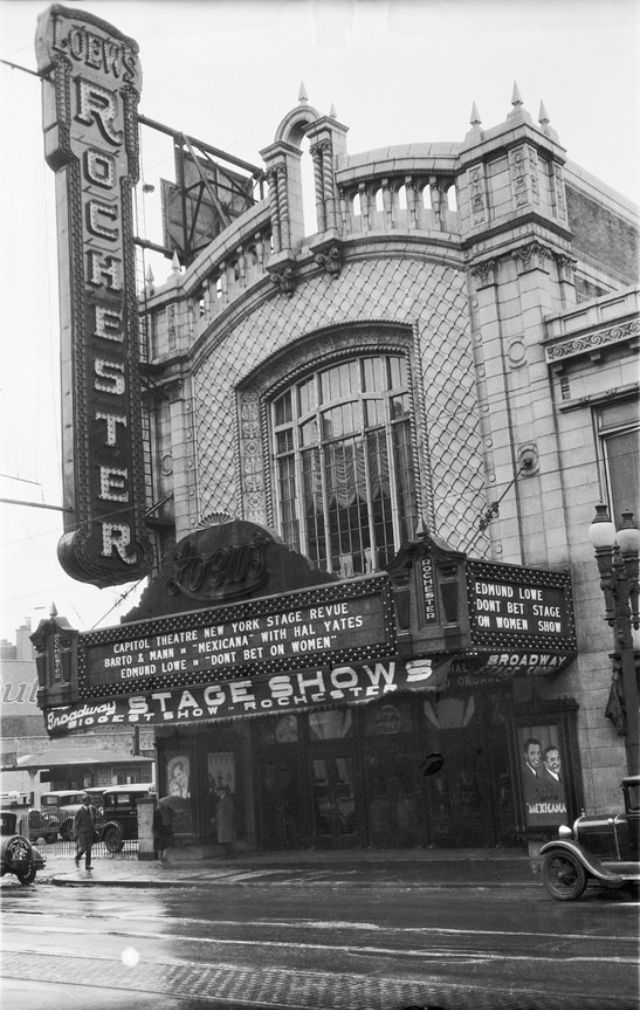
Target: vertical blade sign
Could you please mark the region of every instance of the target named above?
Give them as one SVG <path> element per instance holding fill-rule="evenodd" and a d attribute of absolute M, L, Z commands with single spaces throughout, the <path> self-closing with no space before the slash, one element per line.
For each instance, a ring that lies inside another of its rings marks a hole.
<path fill-rule="evenodd" d="M 71 577 L 103 587 L 133 581 L 148 572 L 150 552 L 145 527 L 138 325 L 132 219 L 132 190 L 138 178 L 138 141 L 136 111 L 142 85 L 137 43 L 95 16 L 54 4 L 39 17 L 36 38 L 37 65 L 43 77 L 43 123 L 46 161 L 55 172 L 57 216 L 61 341 L 63 487 L 65 506 L 65 531 L 58 546 L 59 562 Z"/>

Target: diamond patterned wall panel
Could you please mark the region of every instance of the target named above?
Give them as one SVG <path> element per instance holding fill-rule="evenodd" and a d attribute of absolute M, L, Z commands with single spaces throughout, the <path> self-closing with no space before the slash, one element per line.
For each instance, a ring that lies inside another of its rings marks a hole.
<path fill-rule="evenodd" d="M 277 292 L 231 328 L 227 321 L 224 336 L 213 329 L 210 354 L 202 360 L 194 376 L 195 417 L 199 476 L 199 513 L 224 512 L 237 515 L 248 512 L 248 501 L 241 501 L 239 448 L 237 384 L 263 361 L 304 336 L 322 328 L 371 321 L 411 326 L 416 336 L 415 352 L 422 370 L 416 392 L 425 399 L 415 407 L 423 410 L 429 444 L 419 446 L 419 464 L 423 488 L 433 485 L 433 501 L 424 501 L 423 512 L 435 520 L 435 532 L 453 545 L 463 549 L 475 536 L 478 518 L 484 507 L 482 458 L 474 380 L 465 272 L 418 258 L 377 258 L 346 263 L 339 277 L 331 280 L 324 273 L 300 280 L 291 299 Z M 260 474 L 266 464 L 263 458 L 256 459 L 252 448 L 250 465 L 254 471 L 251 518 L 267 520 L 267 505 Z"/>

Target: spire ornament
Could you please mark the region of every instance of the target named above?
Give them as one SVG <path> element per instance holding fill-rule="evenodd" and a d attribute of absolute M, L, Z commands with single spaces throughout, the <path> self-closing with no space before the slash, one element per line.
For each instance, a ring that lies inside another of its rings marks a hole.
<path fill-rule="evenodd" d="M 155 288 L 154 277 L 152 269 L 150 265 L 149 265 L 146 272 L 145 281 L 145 292 L 148 296 L 152 296 L 155 292 Z"/>
<path fill-rule="evenodd" d="M 511 99 L 511 103 L 514 108 L 516 108 L 523 105 L 523 101 L 517 83 L 518 82 L 514 82 Z"/>

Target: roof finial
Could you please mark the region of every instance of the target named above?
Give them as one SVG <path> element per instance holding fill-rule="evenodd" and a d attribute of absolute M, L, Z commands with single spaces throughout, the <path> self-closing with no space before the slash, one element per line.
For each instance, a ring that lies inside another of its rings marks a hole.
<path fill-rule="evenodd" d="M 179 274 L 181 270 L 180 260 L 179 259 L 178 254 L 176 250 L 174 250 L 172 261 L 171 269 L 173 274 Z"/>
<path fill-rule="evenodd" d="M 305 86 L 303 81 L 301 81 L 298 97 L 298 101 L 303 104 L 308 104 L 308 97 Z"/>
<path fill-rule="evenodd" d="M 543 101 L 541 99 L 538 118 L 539 123 L 543 128 L 549 124 L 550 120 Z"/>
<path fill-rule="evenodd" d="M 332 102 L 329 112 L 329 117 L 333 119 L 337 119 L 337 113 L 336 111 L 335 104 Z"/>
<path fill-rule="evenodd" d="M 50 618 L 53 619 L 58 616 L 58 612 L 56 606 L 54 602 L 51 603 L 50 612 Z"/>
<path fill-rule="evenodd" d="M 482 122 L 475 100 L 472 104 L 472 107 L 470 117 L 470 124 L 474 127 L 479 127 Z"/>
<path fill-rule="evenodd" d="M 524 105 L 522 99 L 517 83 L 518 82 L 514 82 L 511 100 L 511 104 L 515 107 Z"/>
<path fill-rule="evenodd" d="M 149 295 L 153 295 L 155 292 L 154 277 L 150 264 L 147 269 L 145 279 L 145 283 L 146 293 Z"/>

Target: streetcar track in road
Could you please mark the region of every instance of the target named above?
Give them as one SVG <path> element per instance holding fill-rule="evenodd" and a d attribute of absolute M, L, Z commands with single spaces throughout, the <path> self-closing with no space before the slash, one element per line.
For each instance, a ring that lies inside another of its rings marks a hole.
<path fill-rule="evenodd" d="M 108 935 L 113 938 L 125 937 L 132 941 L 144 940 L 188 943 L 211 948 L 218 946 L 224 948 L 234 947 L 285 950 L 289 955 L 294 951 L 305 953 L 317 952 L 362 957 L 395 957 L 437 960 L 441 963 L 479 963 L 483 964 L 517 962 L 557 964 L 557 957 L 529 952 L 524 954 L 471 950 L 384 947 L 292 942 L 260 939 L 193 937 L 174 933 L 122 932 L 110 930 Z M 638 965 L 638 958 L 616 955 L 565 955 L 563 963 L 580 964 Z M 57 929 L 56 932 L 68 935 L 78 935 L 79 929 Z M 17 953 L 26 948 L 14 948 L 5 944 L 5 949 Z M 33 953 L 44 953 L 34 949 Z M 59 953 L 64 953 L 65 949 L 61 948 Z"/>
<path fill-rule="evenodd" d="M 432 937 L 497 937 L 501 940 L 515 938 L 527 940 L 550 940 L 563 943 L 567 941 L 621 943 L 638 945 L 637 937 L 603 934 L 580 934 L 561 932 L 556 933 L 518 930 L 464 929 L 418 926 L 396 927 L 367 922 L 357 922 L 322 920 L 292 920 L 257 919 L 246 922 L 236 919 L 183 918 L 171 920 L 184 928 L 233 928 L 251 930 L 280 928 L 293 930 L 306 929 L 337 931 L 383 932 L 387 935 L 399 935 L 403 938 L 410 934 L 422 935 Z M 128 922 L 144 922 L 145 918 L 134 909 L 125 915 L 120 910 L 108 914 L 92 912 L 83 913 L 84 918 L 101 921 L 112 918 Z M 27 927 L 24 921 L 31 913 L 22 911 L 15 914 L 14 927 L 38 930 L 38 926 Z M 136 935 L 164 938 L 176 935 L 160 932 L 153 934 L 140 933 Z M 78 925 L 63 930 L 70 933 L 82 932 L 82 927 Z M 200 941 L 204 938 L 180 936 L 180 939 Z M 12 917 L 10 913 L 2 917 L 6 920 Z M 120 935 L 117 931 L 109 931 L 115 935 Z M 226 940 L 222 942 L 243 942 Z M 44 925 L 40 930 L 46 932 Z M 56 931 L 62 931 L 58 925 Z M 158 921 L 155 914 L 153 920 Z"/>

